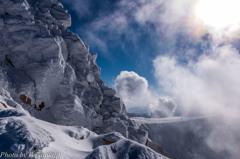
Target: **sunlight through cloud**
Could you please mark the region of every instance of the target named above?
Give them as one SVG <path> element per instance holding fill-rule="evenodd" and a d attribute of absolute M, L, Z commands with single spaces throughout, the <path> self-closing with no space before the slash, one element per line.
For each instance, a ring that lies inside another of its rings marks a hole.
<path fill-rule="evenodd" d="M 195 12 L 196 16 L 206 25 L 208 26 L 215 31 L 233 32 L 238 30 L 240 26 L 240 16 L 239 18 L 240 12 L 239 8 L 240 4 L 240 1 L 236 0 L 199 0 L 196 5 Z"/>

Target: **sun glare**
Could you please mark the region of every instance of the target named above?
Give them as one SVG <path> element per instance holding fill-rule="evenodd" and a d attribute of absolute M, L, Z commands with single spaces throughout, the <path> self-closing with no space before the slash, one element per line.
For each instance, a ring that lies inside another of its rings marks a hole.
<path fill-rule="evenodd" d="M 197 17 L 201 20 L 203 24 L 208 26 L 216 31 L 225 31 L 229 32 L 236 31 L 239 29 L 240 25 L 240 0 L 198 0 L 197 5 L 196 3 L 195 13 Z"/>

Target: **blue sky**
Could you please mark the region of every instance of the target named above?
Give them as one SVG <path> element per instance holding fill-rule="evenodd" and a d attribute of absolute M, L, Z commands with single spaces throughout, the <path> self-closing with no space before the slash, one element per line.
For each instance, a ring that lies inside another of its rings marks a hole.
<path fill-rule="evenodd" d="M 101 77 L 109 86 L 113 86 L 115 77 L 122 71 L 133 71 L 146 78 L 151 86 L 156 86 L 156 81 L 154 77 L 152 61 L 161 54 L 166 54 L 178 50 L 176 54 L 181 54 L 186 49 L 194 47 L 201 48 L 201 39 L 194 42 L 181 32 L 177 33 L 178 35 L 173 37 L 165 35 L 165 28 L 161 29 L 160 22 L 152 21 L 142 21 L 136 18 L 136 13 L 139 8 L 143 7 L 143 4 L 137 1 L 128 2 L 112 0 L 100 0 L 102 1 L 94 0 L 76 0 L 72 1 L 64 0 L 60 0 L 64 5 L 72 16 L 72 25 L 69 29 L 78 34 L 85 41 L 89 44 L 91 52 L 98 53 L 97 63 L 102 69 Z M 161 9 L 158 12 L 159 15 L 161 13 Z M 183 63 L 186 59 L 182 58 Z"/>
<path fill-rule="evenodd" d="M 69 29 L 78 34 L 90 47 L 90 52 L 98 54 L 97 64 L 102 68 L 101 78 L 111 87 L 115 87 L 117 91 L 117 95 L 121 97 L 128 108 L 136 106 L 145 106 L 151 108 L 151 110 L 162 109 L 172 103 L 176 104 L 178 108 L 192 114 L 198 113 L 209 114 L 217 109 L 224 115 L 228 114 L 224 111 L 228 105 L 233 105 L 235 111 L 238 110 L 240 92 L 235 88 L 240 88 L 240 78 L 238 69 L 240 66 L 239 44 L 240 22 L 238 6 L 240 2 L 223 0 L 220 2 L 213 0 L 210 2 L 204 0 L 107 0 L 60 0 L 68 10 L 72 17 L 72 25 Z"/>

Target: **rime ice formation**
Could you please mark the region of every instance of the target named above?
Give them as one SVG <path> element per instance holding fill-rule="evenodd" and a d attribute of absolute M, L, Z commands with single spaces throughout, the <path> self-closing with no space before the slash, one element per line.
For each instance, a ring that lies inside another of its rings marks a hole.
<path fill-rule="evenodd" d="M 75 126 L 76 131 L 82 131 L 77 128 L 81 126 L 90 129 L 83 132 L 102 134 L 114 132 L 119 132 L 125 138 L 134 140 L 142 144 L 146 144 L 148 138 L 148 134 L 143 125 L 141 126 L 130 120 L 126 114 L 125 107 L 120 98 L 115 97 L 115 90 L 108 88 L 100 78 L 100 69 L 96 63 L 97 55 L 89 53 L 88 45 L 84 42 L 75 34 L 69 31 L 66 27 L 71 26 L 71 17 L 63 7 L 57 0 L 0 0 L 0 85 L 1 89 L 0 118 L 1 123 L 0 139 L 10 135 L 9 141 L 5 142 L 10 145 L 12 151 L 16 152 L 24 150 L 26 153 L 32 151 L 33 145 L 38 145 L 38 149 L 45 151 L 51 142 L 60 142 L 52 136 L 57 131 L 49 130 L 40 123 L 44 123 L 51 127 L 51 122 L 57 130 L 63 127 L 54 125 Z M 119 143 L 132 148 L 138 147 L 142 153 L 157 156 L 158 159 L 160 155 L 142 145 L 132 146 L 136 144 L 129 140 L 125 139 Z M 107 147 L 102 149 L 97 150 L 92 154 L 97 154 L 107 151 Z M 22 142 L 18 135 L 22 135 L 26 136 Z M 68 128 L 63 128 L 62 131 L 66 132 Z M 19 129 L 22 133 L 17 135 Z M 39 130 L 38 134 L 35 130 Z M 75 157 L 67 156 L 71 158 Z"/>
<path fill-rule="evenodd" d="M 1 88 L 0 91 L 0 142 L 1 140 L 0 149 L 0 158 L 20 158 L 31 159 L 46 158 L 71 159 L 94 158 L 99 159 L 103 156 L 113 158 L 121 158 L 129 156 L 130 157 L 137 153 L 136 158 L 144 158 L 167 159 L 167 158 L 155 152 L 149 148 L 125 138 L 119 133 L 115 132 L 107 134 L 98 135 L 80 126 L 63 126 L 54 124 L 34 118 L 16 102 L 11 97 L 9 92 Z M 6 156 L 11 154 L 13 157 Z M 49 157 L 40 157 L 44 155 Z"/>

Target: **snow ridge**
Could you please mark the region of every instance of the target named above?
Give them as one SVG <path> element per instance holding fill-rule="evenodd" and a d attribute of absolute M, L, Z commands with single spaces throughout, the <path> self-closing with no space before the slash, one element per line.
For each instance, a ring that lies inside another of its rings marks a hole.
<path fill-rule="evenodd" d="M 137 144 L 127 139 L 134 140 L 142 144 L 146 144 L 148 137 L 148 133 L 144 127 L 137 124 L 126 116 L 125 106 L 120 98 L 117 99 L 115 90 L 108 88 L 100 78 L 100 69 L 96 63 L 97 55 L 89 53 L 89 48 L 87 44 L 81 40 L 78 36 L 67 29 L 71 24 L 71 17 L 63 7 L 57 0 L 0 0 L 0 102 L 0 138 L 7 142 L 0 146 L 0 151 L 4 150 L 17 153 L 22 152 L 27 154 L 31 152 L 35 154 L 42 152 L 55 151 L 61 153 L 65 146 L 76 155 L 87 156 L 93 149 L 93 139 L 96 140 L 100 137 L 94 133 L 103 134 L 117 132 L 121 134 L 113 133 L 110 138 L 116 142 L 123 139 L 119 144 L 127 144 L 126 148 Z M 90 139 L 85 141 L 90 144 L 89 149 L 84 150 L 84 145 L 80 148 L 72 147 L 72 142 L 86 139 L 84 133 L 90 134 Z M 159 159 L 160 155 L 142 145 L 138 145 L 145 156 L 152 155 Z M 67 143 L 60 142 L 66 135 L 65 131 L 70 132 L 71 140 L 66 139 Z M 108 143 L 114 143 L 107 140 L 102 140 L 98 146 Z M 68 158 L 77 158 L 63 153 L 62 155 Z M 103 151 L 95 151 L 96 156 Z M 58 138 L 54 135 L 59 133 Z M 54 143 L 59 146 L 53 147 Z"/>

